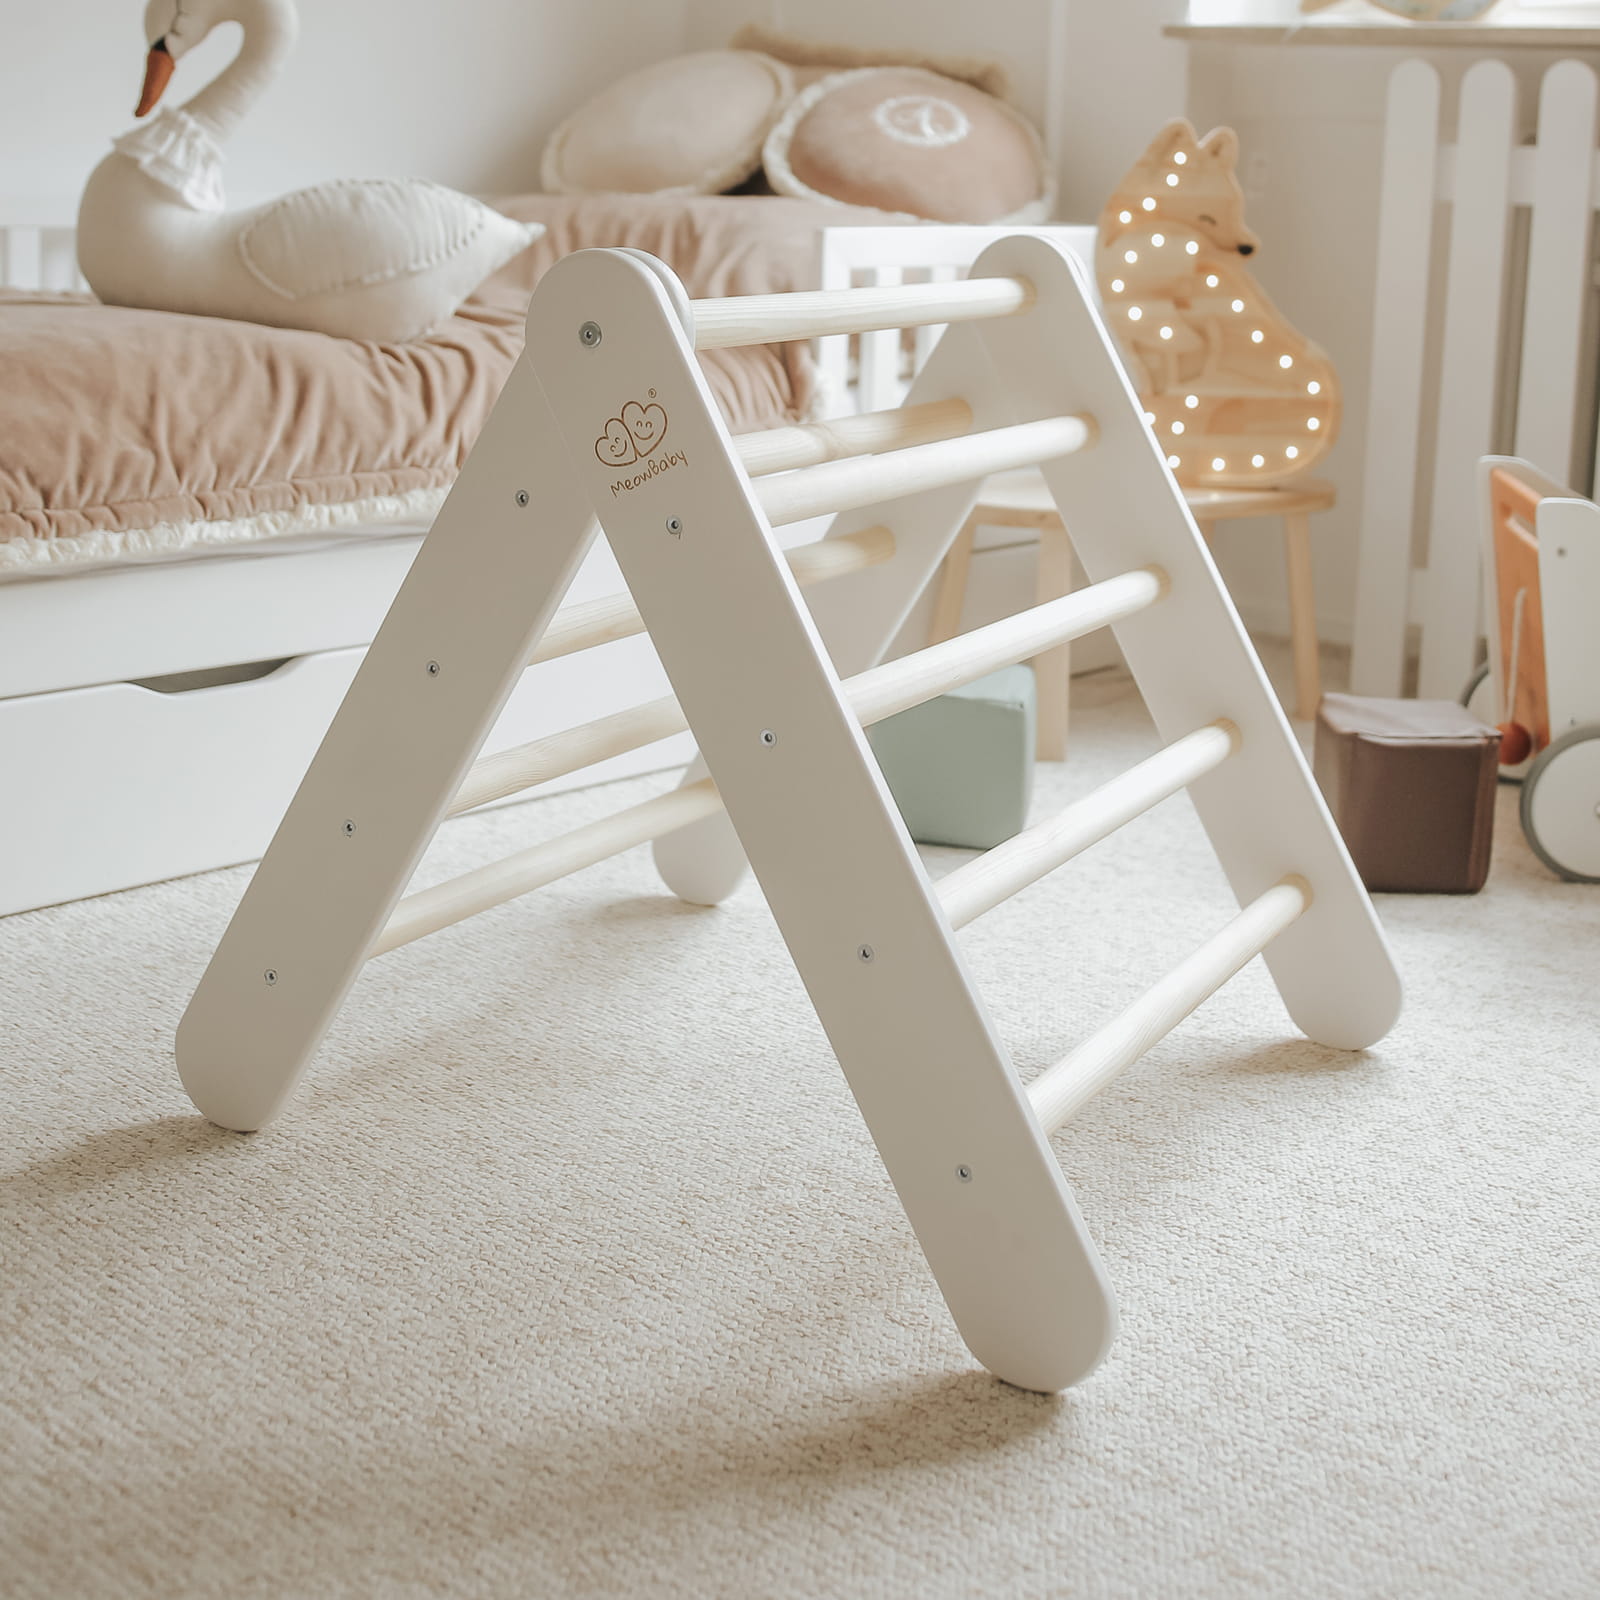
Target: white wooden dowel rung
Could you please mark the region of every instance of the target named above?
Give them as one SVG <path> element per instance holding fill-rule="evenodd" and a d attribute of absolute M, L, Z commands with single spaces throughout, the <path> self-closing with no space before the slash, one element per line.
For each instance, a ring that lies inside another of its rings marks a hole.
<path fill-rule="evenodd" d="M 934 283 L 697 300 L 692 303 L 695 349 L 702 350 L 858 333 L 893 327 L 909 327 L 1010 316 L 1026 310 L 1034 301 L 1033 285 L 1023 278 L 974 278 L 954 283 Z"/>
<path fill-rule="evenodd" d="M 844 695 L 863 724 L 873 723 L 972 681 L 997 668 L 1026 659 L 1139 612 L 1158 600 L 1167 588 L 1166 573 L 1156 566 L 1126 573 L 860 673 L 842 683 Z"/>
<path fill-rule="evenodd" d="M 529 666 L 643 632 L 645 625 L 630 595 L 623 592 L 561 608 L 528 658 Z M 883 563 L 894 555 L 893 533 L 881 524 L 855 533 L 790 548 L 783 554 L 802 587 Z"/>
<path fill-rule="evenodd" d="M 1095 437 L 1092 419 L 1066 415 L 1005 427 L 887 453 L 831 462 L 754 482 L 753 491 L 773 525 L 783 525 L 959 483 L 1067 456 L 1085 447 Z"/>
<path fill-rule="evenodd" d="M 935 888 L 953 928 L 959 929 L 1029 886 L 1220 764 L 1239 747 L 1239 731 L 1233 723 L 1221 719 L 1181 739 L 1069 805 L 1055 816 L 1013 837 L 939 880 Z"/>
<path fill-rule="evenodd" d="M 675 697 L 666 696 L 483 758 L 471 768 L 445 814 L 452 816 L 679 733 L 688 725 Z"/>
<path fill-rule="evenodd" d="M 706 779 L 665 794 L 403 899 L 368 952 L 368 959 L 522 895 L 624 851 L 692 823 L 720 809 L 721 801 L 712 780 Z"/>
<path fill-rule="evenodd" d="M 1292 874 L 1251 902 L 1229 924 L 1113 1020 L 1027 1086 L 1027 1095 L 1045 1132 L 1054 1133 L 1082 1105 L 1176 1026 L 1305 912 L 1312 900 L 1308 882 Z"/>
<path fill-rule="evenodd" d="M 998 667 L 1025 659 L 1140 611 L 1164 593 L 1166 579 L 1160 568 L 1148 568 L 1121 575 L 857 675 L 840 685 L 845 698 L 865 726 L 969 682 Z M 446 813 L 453 816 L 683 731 L 688 724 L 675 699 L 669 696 L 488 756 L 473 766 Z M 850 543 L 844 539 L 818 541 L 807 560 L 819 568 L 836 558 L 830 546 Z M 882 535 L 885 530 L 867 530 L 856 539 Z"/>
<path fill-rule="evenodd" d="M 751 477 L 877 452 L 929 443 L 971 433 L 974 413 L 966 400 L 954 399 L 863 413 L 814 424 L 799 424 L 734 436 L 734 449 Z"/>

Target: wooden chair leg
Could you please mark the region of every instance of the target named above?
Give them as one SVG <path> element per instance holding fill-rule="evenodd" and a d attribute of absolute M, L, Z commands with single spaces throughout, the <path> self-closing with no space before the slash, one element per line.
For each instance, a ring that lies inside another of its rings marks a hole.
<path fill-rule="evenodd" d="M 1314 610 L 1309 519 L 1305 513 L 1289 513 L 1284 516 L 1291 640 L 1294 662 L 1297 716 L 1307 720 L 1315 718 L 1321 697 L 1318 635 Z"/>
<path fill-rule="evenodd" d="M 1036 759 L 1049 762 L 1066 759 L 1070 682 L 1070 645 L 1064 644 L 1033 658 L 1036 683 Z M 1053 599 L 1072 591 L 1074 576 L 1074 555 L 1064 524 L 1057 520 L 1040 525 L 1038 565 L 1036 583 L 1036 604 Z"/>
<path fill-rule="evenodd" d="M 929 645 L 941 643 L 957 634 L 965 601 L 973 546 L 978 522 L 975 514 L 964 524 L 941 564 L 939 584 L 934 604 L 928 639 Z"/>

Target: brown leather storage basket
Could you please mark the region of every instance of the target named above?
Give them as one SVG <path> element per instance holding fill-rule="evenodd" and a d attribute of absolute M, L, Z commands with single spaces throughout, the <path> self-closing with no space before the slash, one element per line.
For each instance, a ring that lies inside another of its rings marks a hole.
<path fill-rule="evenodd" d="M 1483 887 L 1489 868 L 1500 733 L 1454 702 L 1373 698 L 1328 693 L 1318 709 L 1313 770 L 1363 881 L 1373 891 L 1474 893 Z"/>

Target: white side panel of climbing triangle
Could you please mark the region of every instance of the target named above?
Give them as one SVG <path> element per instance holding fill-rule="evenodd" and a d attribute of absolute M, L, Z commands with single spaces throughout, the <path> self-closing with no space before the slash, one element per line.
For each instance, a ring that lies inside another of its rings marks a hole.
<path fill-rule="evenodd" d="M 1071 1193 L 992 1026 L 808 612 L 780 556 L 665 291 L 649 268 L 615 251 L 568 256 L 544 278 L 530 312 L 528 350 L 551 395 L 580 473 L 834 1050 L 964 1340 L 990 1371 L 1024 1388 L 1052 1391 L 1081 1380 L 1100 1360 L 1114 1332 L 1111 1290 Z M 650 475 L 619 472 L 597 458 L 597 443 L 630 406 L 658 407 L 665 434 Z M 986 382 L 982 348 L 969 344 L 973 388 Z M 589 320 L 602 324 L 603 338 L 587 347 L 577 333 Z M 954 505 L 947 537 L 953 536 L 964 507 Z"/>
<path fill-rule="evenodd" d="M 1170 574 L 1171 592 L 1161 604 L 1114 627 L 1119 643 L 1165 744 L 1223 717 L 1237 724 L 1243 737 L 1239 753 L 1192 785 L 1189 792 L 1237 898 L 1246 905 L 1291 873 L 1305 876 L 1313 889 L 1311 909 L 1267 948 L 1266 961 L 1293 1021 L 1314 1041 L 1341 1048 L 1365 1048 L 1388 1032 L 1400 1010 L 1400 982 L 1377 917 L 1220 577 L 1150 433 L 1119 365 L 1109 359 L 1109 338 L 1081 288 L 1067 280 L 1078 264 L 1046 241 L 1018 237 L 991 246 L 974 265 L 973 274 L 1022 276 L 1034 281 L 1039 299 L 1029 317 L 974 324 L 997 370 L 1006 373 L 1018 417 L 1084 412 L 1098 419 L 1099 437 L 1095 447 L 1042 466 L 1084 567 L 1093 583 L 1143 565 L 1157 564 Z"/>
<path fill-rule="evenodd" d="M 429 840 L 593 540 L 594 524 L 532 371 L 520 360 L 437 518 L 260 864 L 179 1025 L 176 1044 L 180 1078 L 197 1107 L 214 1122 L 239 1130 L 259 1129 L 281 1111 L 354 981 Z"/>

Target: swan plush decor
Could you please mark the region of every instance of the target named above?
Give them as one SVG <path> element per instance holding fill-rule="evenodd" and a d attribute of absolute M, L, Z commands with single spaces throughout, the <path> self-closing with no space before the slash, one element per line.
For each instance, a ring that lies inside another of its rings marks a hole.
<path fill-rule="evenodd" d="M 449 316 L 478 284 L 543 233 L 454 190 L 417 179 L 337 180 L 306 188 L 249 210 L 226 213 L 220 173 L 221 146 L 279 70 L 297 37 L 297 15 L 290 0 L 152 0 L 145 17 L 149 51 L 137 117 L 154 109 L 179 60 L 223 21 L 240 22 L 245 37 L 235 60 L 193 98 L 123 135 L 90 177 L 81 201 L 77 237 L 80 269 L 99 299 L 107 304 L 209 315 L 389 343 L 421 337 Z"/>

